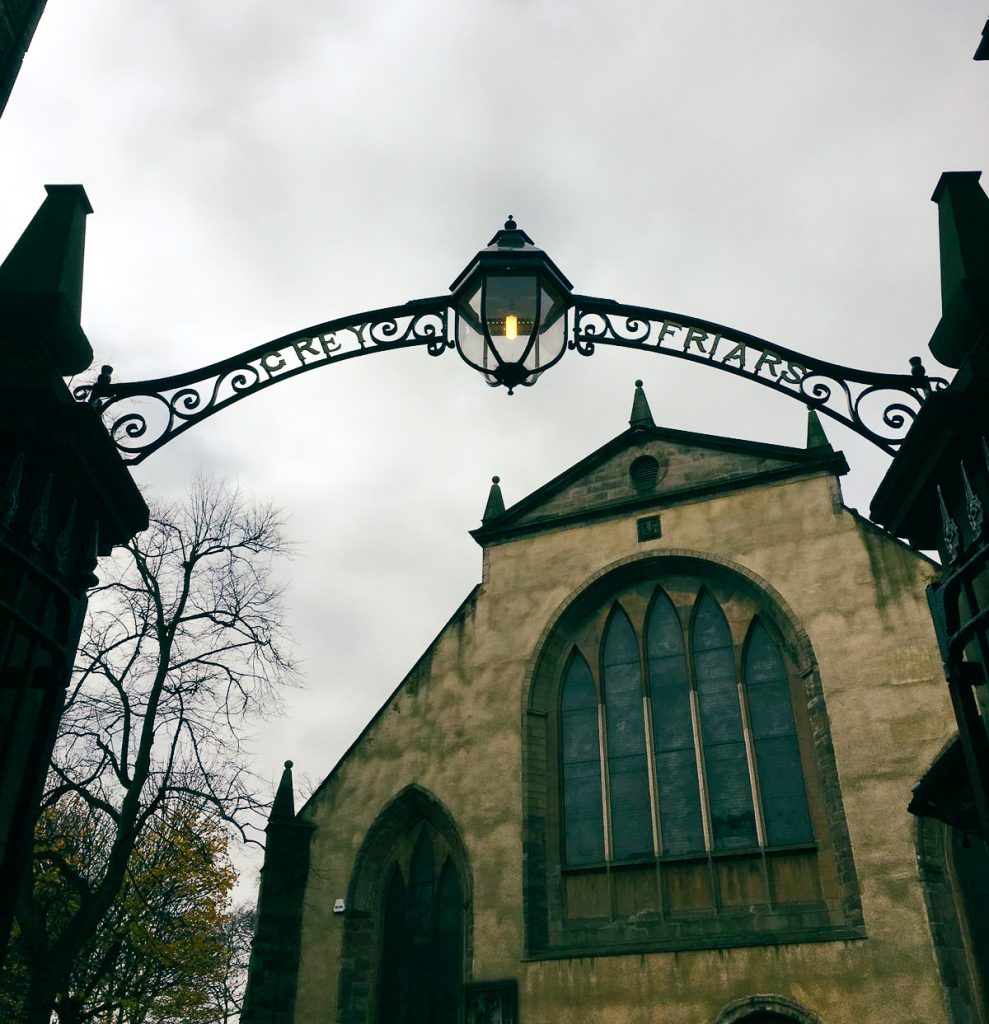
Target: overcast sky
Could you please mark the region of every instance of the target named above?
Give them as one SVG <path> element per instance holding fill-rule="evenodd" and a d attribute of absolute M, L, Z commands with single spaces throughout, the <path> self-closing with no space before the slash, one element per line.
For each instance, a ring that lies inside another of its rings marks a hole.
<path fill-rule="evenodd" d="M 49 3 L 0 125 L 0 250 L 6 253 L 43 199 L 45 183 L 83 183 L 90 197 L 83 321 L 99 362 L 112 363 L 118 381 L 155 377 L 202 365 L 330 317 L 441 293 L 510 212 L 582 292 L 713 320 L 832 361 L 903 373 L 925 347 L 940 314 L 936 207 L 928 200 L 942 170 L 989 169 L 989 65 L 971 61 L 987 13 L 982 0 L 749 0 L 745 3 L 696 0 L 291 0 L 90 0 Z M 624 429 L 637 376 L 661 425 L 792 445 L 805 441 L 804 407 L 729 375 L 653 355 L 602 349 L 590 360 L 571 353 L 532 389 L 492 390 L 454 354 L 396 353 L 315 370 L 233 407 L 184 435 L 138 468 L 136 476 L 151 496 L 173 496 L 198 467 L 285 506 L 300 555 L 288 567 L 288 604 L 307 686 L 259 741 L 257 769 L 274 781 L 287 756 L 314 782 L 324 776 L 480 576 L 480 551 L 466 533 L 479 523 L 492 473 L 501 474 L 506 501 L 512 503 Z M 845 499 L 864 512 L 888 460 L 829 421 L 827 433 L 852 463 Z"/>

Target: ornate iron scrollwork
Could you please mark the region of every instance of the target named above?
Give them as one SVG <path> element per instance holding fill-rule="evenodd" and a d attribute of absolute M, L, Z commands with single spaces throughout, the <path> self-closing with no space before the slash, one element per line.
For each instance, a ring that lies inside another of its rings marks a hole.
<path fill-rule="evenodd" d="M 160 379 L 129 383 L 112 383 L 107 366 L 96 382 L 75 388 L 74 398 L 97 406 L 125 462 L 139 463 L 179 434 L 229 405 L 274 384 L 317 367 L 376 352 L 421 346 L 435 357 L 453 346 L 448 314 L 449 298 L 437 297 L 335 319 L 283 337 L 206 367 Z"/>
<path fill-rule="evenodd" d="M 454 346 L 450 298 L 441 296 L 332 320 L 286 336 L 210 366 L 169 377 L 133 383 L 112 383 L 108 366 L 94 383 L 75 388 L 74 397 L 98 407 L 125 462 L 137 463 L 198 422 L 241 399 L 305 371 L 368 353 L 420 346 L 435 356 Z M 909 374 L 876 373 L 825 362 L 721 325 L 645 307 L 630 306 L 599 298 L 573 296 L 568 347 L 588 357 L 600 344 L 660 353 L 710 366 L 765 385 L 839 421 L 889 454 L 895 454 L 926 398 L 948 385 L 943 378 L 929 378 L 916 356 Z"/>
<path fill-rule="evenodd" d="M 631 306 L 585 296 L 574 296 L 573 329 L 569 346 L 584 356 L 592 355 L 597 345 L 609 345 L 661 353 L 718 368 L 767 386 L 839 421 L 891 455 L 901 444 L 927 396 L 948 386 L 943 378 L 928 378 L 918 358 L 912 358 L 910 374 L 877 373 L 833 364 L 767 342 L 755 336 L 714 323 L 645 307 Z"/>

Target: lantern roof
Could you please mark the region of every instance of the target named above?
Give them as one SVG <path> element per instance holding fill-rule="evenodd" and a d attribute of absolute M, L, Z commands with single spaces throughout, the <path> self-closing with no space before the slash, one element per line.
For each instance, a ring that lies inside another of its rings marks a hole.
<path fill-rule="evenodd" d="M 498 230 L 485 248 L 480 250 L 450 286 L 451 292 L 457 293 L 479 272 L 521 273 L 542 271 L 550 276 L 561 289 L 568 293 L 574 288 L 572 284 L 543 250 L 536 246 L 529 235 L 519 227 L 510 214 L 503 228 Z"/>

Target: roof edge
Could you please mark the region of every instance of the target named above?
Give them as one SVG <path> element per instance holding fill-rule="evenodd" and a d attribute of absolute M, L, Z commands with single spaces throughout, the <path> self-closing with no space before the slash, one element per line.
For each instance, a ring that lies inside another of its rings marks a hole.
<path fill-rule="evenodd" d="M 549 516 L 521 523 L 510 521 L 486 523 L 468 533 L 482 547 L 553 529 L 564 528 L 575 524 L 621 517 L 632 512 L 668 508 L 747 489 L 758 484 L 768 484 L 821 475 L 844 475 L 850 469 L 843 453 L 819 452 L 813 460 L 778 468 L 646 496 L 638 496 L 605 503 L 572 512 Z"/>
<path fill-rule="evenodd" d="M 322 791 L 327 786 L 407 684 L 427 657 L 437 646 L 444 635 L 454 622 L 477 596 L 483 585 L 478 582 L 457 607 L 401 680 L 353 741 L 295 814 L 295 818 L 299 819 Z"/>

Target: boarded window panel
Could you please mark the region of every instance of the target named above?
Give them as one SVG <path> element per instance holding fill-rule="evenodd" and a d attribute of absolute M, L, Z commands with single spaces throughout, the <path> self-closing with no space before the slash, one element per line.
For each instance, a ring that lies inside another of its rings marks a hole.
<path fill-rule="evenodd" d="M 675 862 L 662 865 L 662 874 L 665 905 L 668 913 L 675 915 L 679 913 L 710 909 L 713 905 L 713 897 L 711 889 L 711 880 L 708 862 L 704 860 L 699 862 Z"/>
<path fill-rule="evenodd" d="M 561 734 L 565 844 L 566 863 L 576 865 L 599 862 L 604 859 L 603 811 L 601 801 L 600 751 L 596 692 L 587 662 L 575 651 L 567 669 L 561 697 Z"/>
<path fill-rule="evenodd" d="M 719 895 L 722 906 L 754 906 L 767 903 L 768 899 L 762 865 L 762 858 L 758 855 L 747 857 L 731 857 L 716 862 Z"/>
<path fill-rule="evenodd" d="M 603 681 L 607 735 L 613 858 L 619 860 L 652 855 L 653 847 L 642 687 L 638 643 L 630 622 L 620 607 L 611 617 L 603 644 Z"/>
<path fill-rule="evenodd" d="M 606 917 L 610 915 L 612 908 L 608 873 L 601 871 L 592 871 L 569 876 L 565 880 L 566 916 L 571 919 Z"/>
<path fill-rule="evenodd" d="M 660 591 L 656 595 L 647 624 L 646 640 L 652 708 L 654 746 L 659 804 L 659 815 L 663 853 L 674 855 L 703 850 L 703 830 L 683 632 L 678 615 L 668 597 Z"/>
<path fill-rule="evenodd" d="M 785 665 L 777 645 L 763 625 L 757 622 L 753 628 L 747 648 L 745 663 L 746 691 L 766 828 L 767 845 L 787 845 L 813 841 L 813 836 Z"/>
<path fill-rule="evenodd" d="M 698 599 L 693 626 L 693 653 L 714 850 L 738 849 L 757 845 L 755 819 L 734 666 L 730 629 L 722 611 L 710 593 L 704 592 Z"/>
<path fill-rule="evenodd" d="M 620 916 L 627 916 L 651 911 L 655 912 L 658 908 L 656 864 L 651 863 L 647 866 L 625 867 L 614 871 L 612 875 L 614 888 L 615 911 Z"/>

